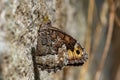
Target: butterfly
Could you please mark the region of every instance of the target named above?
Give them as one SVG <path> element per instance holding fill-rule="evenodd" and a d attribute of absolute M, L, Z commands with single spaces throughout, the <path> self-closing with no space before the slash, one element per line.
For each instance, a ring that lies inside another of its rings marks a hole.
<path fill-rule="evenodd" d="M 38 29 L 37 45 L 36 50 L 37 48 L 36 55 L 36 62 L 37 66 L 41 68 L 41 70 L 47 70 L 49 72 L 53 71 L 56 72 L 56 71 L 61 69 L 65 66 L 80 66 L 84 64 L 88 58 L 88 55 L 85 50 L 76 39 L 75 39 L 61 30 L 57 28 L 53 27 L 52 26 L 50 21 L 45 22 L 47 23 L 42 24 L 39 30 Z"/>

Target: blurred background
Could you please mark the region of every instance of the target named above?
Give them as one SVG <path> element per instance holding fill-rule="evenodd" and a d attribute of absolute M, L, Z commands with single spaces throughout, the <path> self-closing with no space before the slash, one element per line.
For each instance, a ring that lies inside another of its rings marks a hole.
<path fill-rule="evenodd" d="M 82 66 L 78 68 L 73 67 L 75 68 L 68 67 L 70 68 L 64 68 L 63 73 L 63 80 L 118 80 L 120 79 L 119 74 L 120 76 L 120 53 L 119 49 L 120 45 L 120 37 L 119 39 L 120 31 L 120 0 L 63 0 L 65 1 L 61 1 L 61 5 L 58 6 L 62 9 L 61 11 L 61 15 L 67 18 L 65 18 L 65 19 L 60 17 L 61 18 L 57 21 L 61 21 L 61 23 L 65 23 L 62 25 L 67 27 L 61 27 L 74 37 L 82 43 L 87 51 L 89 55 L 89 58 L 87 63 L 86 63 Z"/>
<path fill-rule="evenodd" d="M 0 80 L 120 80 L 120 25 L 120 0 L 34 0 L 36 1 L 30 0 L 0 0 Z M 34 73 L 33 68 L 32 58 L 30 52 L 31 54 L 31 47 L 33 47 L 36 45 L 36 41 L 37 29 L 41 22 L 41 18 L 40 16 L 45 14 L 46 12 L 52 22 L 52 25 L 56 27 L 61 29 L 72 36 L 77 40 L 84 46 L 86 50 L 89 55 L 89 59 L 87 61 L 83 66 L 77 67 L 72 66 L 72 67 L 67 66 L 62 70 L 55 73 L 40 72 L 40 79 L 34 75 L 39 75 Z"/>

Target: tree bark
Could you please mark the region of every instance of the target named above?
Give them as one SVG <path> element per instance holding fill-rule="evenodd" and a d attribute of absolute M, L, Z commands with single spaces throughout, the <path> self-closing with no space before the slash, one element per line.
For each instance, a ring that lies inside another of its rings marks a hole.
<path fill-rule="evenodd" d="M 33 0 L 10 0 L 6 1 L 2 0 L 0 2 L 1 7 L 0 8 L 0 79 L 5 80 L 35 80 L 35 79 L 39 80 L 39 79 L 35 77 L 33 61 L 31 53 L 31 48 L 34 47 L 34 48 L 36 47 L 37 31 L 41 23 L 41 17 L 46 14 L 48 15 L 52 22 L 53 20 L 54 22 L 54 17 L 55 11 L 54 13 L 55 0 Z M 44 74 L 42 74 L 40 79 L 43 80 L 42 78 L 46 77 L 47 80 L 49 77 L 48 78 L 45 72 Z M 51 80 L 53 79 L 48 79 Z"/>
<path fill-rule="evenodd" d="M 38 68 L 36 68 L 36 66 L 34 62 L 34 55 L 37 42 L 37 32 L 42 22 L 42 16 L 47 15 L 51 21 L 53 26 L 56 27 L 60 28 L 67 32 L 67 33 L 71 35 L 83 44 L 84 43 L 86 27 L 86 20 L 87 10 L 87 6 L 83 8 L 84 4 L 88 3 L 82 0 L 78 1 L 79 0 L 63 0 L 65 1 L 59 0 L 0 0 L 0 6 L 1 4 L 0 11 L 0 80 L 47 80 L 62 79 L 66 80 L 70 78 L 68 77 L 64 77 L 63 73 L 66 73 L 63 71 L 61 71 L 55 74 L 46 72 L 47 71 L 42 71 Z M 69 69 L 67 73 L 67 74 L 71 76 L 71 80 L 76 75 L 71 75 L 74 74 L 76 70 L 79 74 L 78 68 L 75 68 L 75 71 L 71 69 L 71 71 L 70 71 L 72 74 L 69 73 Z M 83 67 L 83 71 L 85 70 Z"/>

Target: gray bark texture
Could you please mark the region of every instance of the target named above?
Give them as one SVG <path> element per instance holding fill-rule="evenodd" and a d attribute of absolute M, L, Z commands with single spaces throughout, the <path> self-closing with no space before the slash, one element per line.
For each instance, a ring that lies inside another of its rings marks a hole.
<path fill-rule="evenodd" d="M 47 15 L 51 21 L 53 26 L 60 28 L 67 32 L 69 34 L 73 36 L 82 43 L 83 43 L 85 37 L 86 24 L 86 20 L 85 15 L 86 17 L 86 10 L 84 13 L 83 10 L 85 8 L 82 8 L 83 4 L 84 3 L 80 0 L 63 0 L 65 1 L 59 0 L 0 0 L 0 80 L 62 80 L 63 78 L 63 71 L 60 71 L 56 73 L 49 73 L 45 71 L 41 71 L 39 68 L 37 74 L 34 64 L 32 57 L 33 58 L 32 54 L 34 54 L 34 49 L 32 52 L 32 47 L 36 48 L 37 35 L 37 31 L 42 21 L 42 16 Z M 68 78 L 65 80 L 74 80 L 74 76 L 73 78 L 72 76 L 75 72 L 76 71 L 80 69 L 76 68 L 76 70 L 69 69 L 71 70 L 68 72 L 69 78 L 65 77 Z M 78 3 L 78 5 L 75 4 Z M 76 75 L 78 75 L 77 72 Z"/>

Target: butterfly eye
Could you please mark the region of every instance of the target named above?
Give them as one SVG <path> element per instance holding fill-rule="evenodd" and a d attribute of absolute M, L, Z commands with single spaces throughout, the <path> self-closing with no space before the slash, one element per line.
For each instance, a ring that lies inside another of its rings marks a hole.
<path fill-rule="evenodd" d="M 76 52 L 79 56 L 80 52 L 79 49 L 78 51 L 77 49 Z"/>

